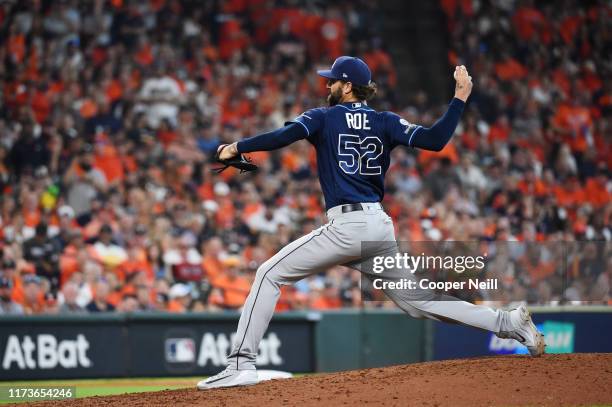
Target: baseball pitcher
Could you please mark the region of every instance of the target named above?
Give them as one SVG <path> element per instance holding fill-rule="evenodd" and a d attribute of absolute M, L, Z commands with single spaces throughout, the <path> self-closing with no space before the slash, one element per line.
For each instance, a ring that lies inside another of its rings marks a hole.
<path fill-rule="evenodd" d="M 472 80 L 464 66 L 457 66 L 453 75 L 456 82 L 455 94 L 444 115 L 430 128 L 412 124 L 391 112 L 379 112 L 367 106 L 367 101 L 374 96 L 376 89 L 371 80 L 371 73 L 366 63 L 357 57 L 343 56 L 336 60 L 329 70 L 318 71 L 319 75 L 328 79 L 328 107 L 317 108 L 306 111 L 280 129 L 219 147 L 218 160 L 226 163 L 249 152 L 275 150 L 305 138 L 316 148 L 319 180 L 322 188 L 329 222 L 323 226 L 289 244 L 260 266 L 241 315 L 227 368 L 220 373 L 198 383 L 198 389 L 205 389 L 256 384 L 258 380 L 255 363 L 259 344 L 267 328 L 280 293 L 280 286 L 293 283 L 312 274 L 318 273 L 336 265 L 354 265 L 378 253 L 363 253 L 361 241 L 395 242 L 394 224 L 381 205 L 384 193 L 384 178 L 389 166 L 391 151 L 399 145 L 439 152 L 452 137 L 472 88 Z M 429 301 L 413 297 L 407 291 L 385 290 L 386 294 L 403 310 L 413 317 L 455 322 L 491 331 L 504 338 L 513 338 L 525 345 L 533 357 L 544 353 L 544 336 L 536 330 L 527 309 L 523 306 L 511 311 L 498 310 L 461 301 Z M 405 273 L 404 278 L 415 278 L 409 273 Z M 368 270 L 360 270 L 370 277 Z"/>

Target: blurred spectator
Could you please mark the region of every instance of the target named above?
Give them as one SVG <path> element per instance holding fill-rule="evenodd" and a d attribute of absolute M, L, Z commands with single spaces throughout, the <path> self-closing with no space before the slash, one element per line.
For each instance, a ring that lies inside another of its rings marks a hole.
<path fill-rule="evenodd" d="M 47 278 L 51 283 L 51 287 L 55 292 L 59 286 L 59 254 L 58 249 L 47 236 L 47 225 L 44 223 L 39 223 L 36 227 L 35 236 L 24 243 L 23 248 L 24 258 L 33 264 L 37 275 Z"/>
<path fill-rule="evenodd" d="M 103 279 L 99 279 L 95 284 L 94 289 L 93 300 L 85 307 L 87 311 L 96 313 L 99 312 L 110 312 L 115 310 L 115 307 L 107 301 L 110 292 L 110 288 L 108 282 Z"/>
<path fill-rule="evenodd" d="M 159 64 L 154 64 L 152 71 L 152 76 L 144 81 L 142 88 L 140 92 L 139 101 L 145 105 L 141 107 L 146 113 L 149 127 L 157 129 L 162 121 L 167 120 L 170 126 L 176 126 L 179 108 L 182 98 L 182 91 L 177 81 L 166 73 L 166 67 Z M 140 108 L 137 105 L 136 109 Z"/>
<path fill-rule="evenodd" d="M 218 295 L 212 294 L 213 298 L 211 300 L 212 303 L 226 309 L 238 309 L 243 306 L 250 290 L 251 282 L 245 277 L 241 271 L 241 261 L 238 257 L 232 256 L 228 256 L 223 262 L 226 272 L 222 275 L 218 276 L 213 282 L 213 286 Z"/>
<path fill-rule="evenodd" d="M 470 153 L 465 153 L 461 158 L 461 163 L 456 169 L 456 173 L 462 188 L 468 195 L 472 201 L 476 201 L 478 197 L 478 191 L 483 190 L 486 186 L 486 180 L 480 168 L 473 164 L 474 156 Z"/>
<path fill-rule="evenodd" d="M 425 180 L 425 185 L 430 189 L 434 199 L 437 201 L 442 199 L 452 186 L 458 187 L 460 184 L 460 180 L 457 174 L 453 172 L 450 159 L 444 157 L 443 159 L 434 161 L 432 164 L 433 166 Z"/>
<path fill-rule="evenodd" d="M 29 274 L 23 277 L 23 300 L 22 304 L 25 314 L 37 314 L 42 313 L 45 309 L 45 298 L 41 278 L 35 275 Z"/>
<path fill-rule="evenodd" d="M 102 192 L 106 190 L 107 181 L 104 173 L 94 166 L 93 160 L 93 156 L 90 145 L 82 151 L 82 155 L 76 157 L 64 175 L 64 182 L 67 188 L 66 198 L 69 206 L 74 209 L 76 215 L 78 220 L 81 225 L 85 224 L 91 220 L 92 202 L 98 196 L 98 192 Z"/>
<path fill-rule="evenodd" d="M 170 312 L 179 313 L 183 313 L 187 311 L 192 301 L 191 290 L 187 284 L 178 283 L 173 285 L 170 289 L 168 293 L 169 301 L 167 310 Z"/>
<path fill-rule="evenodd" d="M 51 157 L 51 154 L 46 137 L 40 135 L 40 126 L 35 123 L 33 119 L 27 119 L 22 122 L 23 127 L 17 141 L 13 144 L 8 156 L 8 160 L 10 167 L 17 177 L 25 173 L 33 174 L 35 170 L 48 165 Z"/>
<path fill-rule="evenodd" d="M 138 299 L 133 295 L 129 294 L 124 296 L 119 304 L 118 303 L 117 310 L 118 312 L 129 313 L 140 311 Z"/>
<path fill-rule="evenodd" d="M 127 260 L 127 254 L 124 248 L 113 241 L 113 231 L 110 225 L 106 224 L 101 227 L 96 243 L 92 244 L 92 251 L 93 257 L 104 265 L 111 268 L 115 267 Z"/>
<path fill-rule="evenodd" d="M 82 313 L 86 312 L 84 308 L 80 306 L 77 302 L 78 292 L 78 287 L 75 283 L 71 282 L 67 282 L 62 288 L 60 300 L 59 313 Z"/>
<path fill-rule="evenodd" d="M 331 282 L 325 282 L 323 286 L 318 285 L 314 286 L 313 291 L 310 296 L 309 308 L 319 310 L 325 310 L 339 308 L 343 305 L 339 297 L 339 292 L 337 287 Z"/>
<path fill-rule="evenodd" d="M 175 239 L 176 247 L 165 252 L 163 258 L 164 261 L 170 268 L 173 280 L 181 283 L 194 282 L 199 282 L 203 279 L 202 257 L 195 247 L 196 239 L 191 233 L 184 233 L 183 235 Z"/>
<path fill-rule="evenodd" d="M 208 279 L 212 282 L 218 277 L 222 275 L 224 271 L 224 268 L 222 258 L 224 254 L 223 243 L 221 239 L 217 237 L 212 237 L 203 244 L 203 252 L 204 254 L 202 263 Z"/>
<path fill-rule="evenodd" d="M 57 213 L 59 220 L 59 225 L 54 227 L 55 232 L 55 236 L 51 239 L 58 252 L 62 253 L 66 247 L 70 242 L 75 230 L 74 228 L 76 225 L 75 220 L 75 212 L 70 206 L 64 205 L 58 208 Z M 61 257 L 60 262 L 61 264 Z"/>
<path fill-rule="evenodd" d="M 143 284 L 136 287 L 136 293 L 137 307 L 139 311 L 150 311 L 154 310 L 151 298 L 151 293 L 148 286 Z"/>
<path fill-rule="evenodd" d="M 153 306 L 154 309 L 158 311 L 167 311 L 168 309 L 170 299 L 169 296 L 170 286 L 167 280 L 160 278 L 155 281 L 154 292 L 155 296 Z"/>
<path fill-rule="evenodd" d="M 5 315 L 20 315 L 24 313 L 23 307 L 19 304 L 13 301 L 11 297 L 13 284 L 9 278 L 4 276 L 0 276 L 0 314 Z"/>
<path fill-rule="evenodd" d="M 273 234 L 277 233 L 278 229 L 280 225 L 287 225 L 291 223 L 286 213 L 275 207 L 274 201 L 264 201 L 263 205 L 260 210 L 248 217 L 248 225 L 253 231 Z"/>

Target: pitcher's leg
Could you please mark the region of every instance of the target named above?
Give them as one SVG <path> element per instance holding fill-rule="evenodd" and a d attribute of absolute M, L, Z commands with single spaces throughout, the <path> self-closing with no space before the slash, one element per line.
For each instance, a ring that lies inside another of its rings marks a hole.
<path fill-rule="evenodd" d="M 280 285 L 293 283 L 307 276 L 324 270 L 335 265 L 354 259 L 357 254 L 352 254 L 335 243 L 335 237 L 329 229 L 330 223 L 291 243 L 259 267 L 253 284 L 242 311 L 232 349 L 228 359 L 228 367 L 235 369 L 255 369 L 255 363 L 259 344 L 271 320 L 280 292 Z"/>
<path fill-rule="evenodd" d="M 543 334 L 537 330 L 526 307 L 522 306 L 511 311 L 505 311 L 454 299 L 449 296 L 443 296 L 447 299 L 421 301 L 417 300 L 411 300 L 410 295 L 402 295 L 402 291 L 394 290 L 389 290 L 386 294 L 401 308 L 413 317 L 422 318 L 428 318 L 446 322 L 454 322 L 494 332 L 500 338 L 513 338 L 526 347 L 532 356 L 541 356 L 545 351 L 545 343 Z"/>
<path fill-rule="evenodd" d="M 509 321 L 508 312 L 503 310 L 496 309 L 459 300 L 441 300 L 419 301 L 405 301 L 396 295 L 388 293 L 386 294 L 401 308 L 412 316 L 416 317 L 433 319 L 445 322 L 458 323 L 498 333 L 508 325 Z"/>
<path fill-rule="evenodd" d="M 382 291 L 403 310 L 414 318 L 426 318 L 472 326 L 497 333 L 510 327 L 509 315 L 507 311 L 496 309 L 481 305 L 477 305 L 446 295 L 439 295 L 430 290 L 418 289 L 386 289 Z M 418 287 L 418 280 L 413 274 L 403 271 L 395 272 L 393 278 L 385 278 L 384 281 L 399 281 L 408 279 L 416 282 Z M 368 274 L 369 279 L 381 278 Z"/>

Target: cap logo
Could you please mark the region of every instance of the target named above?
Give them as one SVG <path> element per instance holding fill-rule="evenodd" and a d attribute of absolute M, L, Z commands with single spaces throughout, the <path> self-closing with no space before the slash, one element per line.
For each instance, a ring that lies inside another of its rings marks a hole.
<path fill-rule="evenodd" d="M 343 73 L 342 76 L 344 78 L 348 78 L 348 75 L 345 73 Z"/>

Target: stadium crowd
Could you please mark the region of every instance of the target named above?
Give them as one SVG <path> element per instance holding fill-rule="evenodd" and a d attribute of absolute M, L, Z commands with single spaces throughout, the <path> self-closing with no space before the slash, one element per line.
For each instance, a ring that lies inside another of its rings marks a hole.
<path fill-rule="evenodd" d="M 306 109 L 322 104 L 327 90 L 314 71 L 343 54 L 359 55 L 369 64 L 380 90 L 372 105 L 379 110 L 397 110 L 410 122 L 430 125 L 445 107 L 430 104 L 424 92 L 416 92 L 409 106 L 398 106 L 396 71 L 382 37 L 383 16 L 371 0 L 333 2 L 246 0 L 205 2 L 170 0 L 29 1 L 0 3 L 0 251 L 0 313 L 71 313 L 114 311 L 205 311 L 241 308 L 257 267 L 290 241 L 325 223 L 313 149 L 303 140 L 277 152 L 251 154 L 261 169 L 255 176 L 242 176 L 230 170 L 214 175 L 213 154 L 218 145 L 279 127 Z M 448 21 L 450 65 L 465 63 L 475 80 L 475 88 L 456 137 L 441 153 L 396 150 L 383 204 L 396 223 L 398 241 L 441 240 L 516 241 L 517 250 L 498 250 L 489 274 L 502 277 L 507 301 L 527 299 L 545 303 L 562 300 L 609 302 L 612 276 L 610 113 L 612 96 L 609 53 L 611 7 L 604 2 L 537 3 L 506 1 L 481 2 L 440 0 Z M 358 272 L 341 266 L 283 289 L 277 310 L 336 308 L 362 306 Z M 545 244 L 586 241 L 580 250 L 569 250 L 561 266 L 549 261 L 560 250 Z M 470 300 L 490 300 L 476 291 Z"/>

